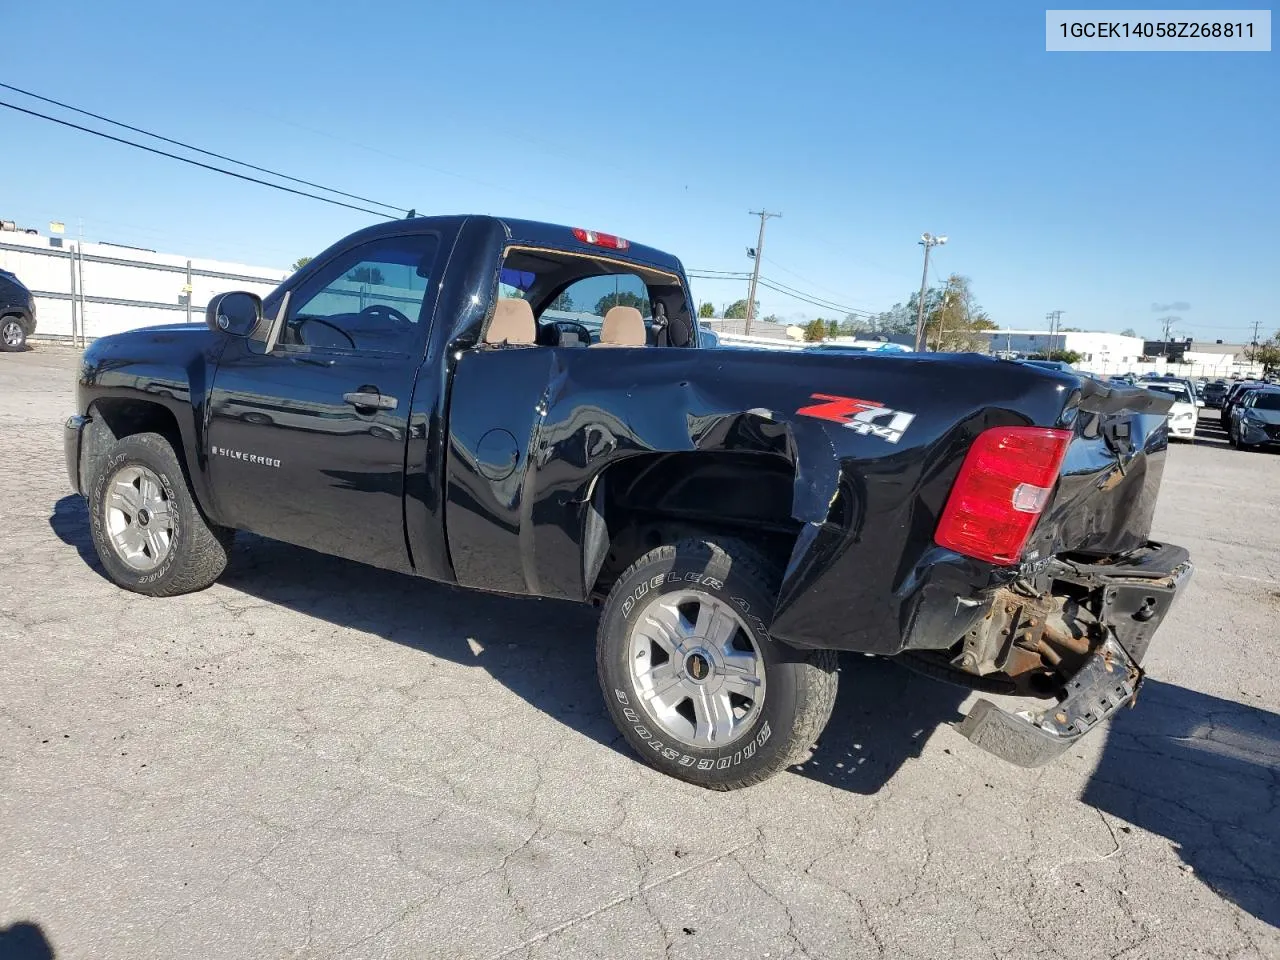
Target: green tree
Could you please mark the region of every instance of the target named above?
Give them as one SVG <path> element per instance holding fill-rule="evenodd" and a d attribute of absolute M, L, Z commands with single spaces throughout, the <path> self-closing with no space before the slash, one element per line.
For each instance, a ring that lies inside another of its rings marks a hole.
<path fill-rule="evenodd" d="M 295 272 L 303 267 L 310 262 L 313 258 L 309 256 L 303 256 L 295 260 L 291 268 Z"/>
<path fill-rule="evenodd" d="M 1054 350 L 1056 351 L 1041 352 L 1030 355 L 1027 359 L 1050 360 L 1064 362 L 1073 365 L 1079 362 L 1083 355 L 1076 351 L 1064 350 Z"/>
<path fill-rule="evenodd" d="M 989 339 L 981 335 L 982 331 L 999 328 L 978 304 L 972 292 L 969 278 L 953 273 L 947 280 L 945 286 L 927 289 L 925 301 L 925 348 L 947 352 L 985 352 Z M 920 302 L 916 294 L 915 303 Z"/>
<path fill-rule="evenodd" d="M 575 304 L 572 298 L 566 291 L 560 293 L 550 305 L 549 309 L 565 312 L 573 312 L 575 309 Z"/>
<path fill-rule="evenodd" d="M 804 330 L 803 337 L 806 342 L 817 342 L 822 341 L 825 337 L 827 329 L 826 321 L 821 318 L 816 318 L 805 325 Z"/>
<path fill-rule="evenodd" d="M 781 320 L 774 314 L 770 314 L 762 318 L 762 323 L 776 324 L 780 324 Z"/>
<path fill-rule="evenodd" d="M 636 308 L 646 317 L 649 313 L 650 306 L 648 300 L 631 291 L 622 291 L 620 292 L 606 295 L 598 300 L 595 309 L 596 315 L 603 317 L 613 306 L 627 306 Z"/>
<path fill-rule="evenodd" d="M 360 267 L 353 270 L 346 275 L 346 279 L 352 282 L 373 285 L 381 285 L 385 283 L 384 278 L 379 268 L 375 267 Z"/>
<path fill-rule="evenodd" d="M 840 335 L 840 324 L 836 319 L 827 320 L 827 336 L 833 338 Z"/>
<path fill-rule="evenodd" d="M 1132 328 L 1125 328 L 1121 333 L 1122 336 L 1133 337 L 1137 337 L 1139 336 L 1136 331 Z"/>
<path fill-rule="evenodd" d="M 745 319 L 747 314 L 747 301 L 743 299 L 732 304 L 725 310 L 724 317 L 727 319 Z M 760 302 L 756 301 L 754 310 L 752 312 L 753 317 L 759 316 L 760 312 L 759 303 Z"/>
<path fill-rule="evenodd" d="M 1273 337 L 1258 344 L 1253 351 L 1253 361 L 1262 364 L 1267 375 L 1273 374 L 1280 371 L 1280 330 Z"/>
<path fill-rule="evenodd" d="M 703 302 L 698 309 L 698 315 L 700 319 L 711 318 L 715 317 L 715 308 L 713 303 L 709 302 Z"/>

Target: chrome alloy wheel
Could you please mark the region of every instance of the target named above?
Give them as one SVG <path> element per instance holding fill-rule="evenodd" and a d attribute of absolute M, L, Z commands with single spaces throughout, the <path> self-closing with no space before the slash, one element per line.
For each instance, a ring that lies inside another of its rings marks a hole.
<path fill-rule="evenodd" d="M 686 744 L 706 748 L 724 747 L 747 731 L 763 707 L 765 691 L 765 665 L 760 652 L 740 616 L 727 603 L 699 590 L 690 590 L 660 596 L 647 607 L 634 627 L 628 651 L 631 678 L 645 712 L 667 735 Z"/>
<path fill-rule="evenodd" d="M 19 320 L 12 318 L 7 318 L 0 322 L 0 340 L 8 347 L 16 347 L 23 343 L 25 333 Z"/>
<path fill-rule="evenodd" d="M 122 467 L 111 479 L 106 494 L 106 528 L 116 555 L 132 569 L 141 572 L 149 572 L 159 567 L 171 551 L 174 533 L 173 510 L 158 476 L 148 468 L 136 465 Z"/>

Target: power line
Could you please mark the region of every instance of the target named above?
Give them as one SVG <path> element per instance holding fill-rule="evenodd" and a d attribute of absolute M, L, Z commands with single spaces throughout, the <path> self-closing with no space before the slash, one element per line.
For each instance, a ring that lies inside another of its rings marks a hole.
<path fill-rule="evenodd" d="M 863 308 L 852 307 L 791 286 L 773 278 L 761 278 L 772 284 L 774 288 L 781 288 L 782 292 L 800 295 L 822 303 L 822 305 L 848 313 L 865 315 L 869 317 L 877 315 L 874 311 L 867 310 Z"/>
<path fill-rule="evenodd" d="M 767 278 L 761 277 L 758 281 L 760 285 L 793 299 L 807 303 L 822 309 L 871 318 L 877 315 L 867 311 L 853 309 L 846 306 L 823 301 L 777 285 Z"/>
<path fill-rule="evenodd" d="M 107 123 L 137 133 L 195 152 L 289 181 L 355 200 L 389 208 L 404 213 L 404 208 L 349 193 L 275 171 L 211 151 L 134 126 L 6 83 L 0 82 L 0 87 Z"/>
<path fill-rule="evenodd" d="M 232 177 L 323 202 L 389 219 L 396 219 L 385 212 L 358 206 L 315 194 L 278 184 L 195 160 L 132 141 L 6 102 L 0 101 L 1 106 L 109 140 L 215 172 L 224 174 Z"/>
<path fill-rule="evenodd" d="M 831 293 L 838 296 L 843 296 L 843 293 L 832 288 L 826 287 L 787 268 L 771 258 L 764 259 L 778 269 L 794 277 L 823 291 Z"/>

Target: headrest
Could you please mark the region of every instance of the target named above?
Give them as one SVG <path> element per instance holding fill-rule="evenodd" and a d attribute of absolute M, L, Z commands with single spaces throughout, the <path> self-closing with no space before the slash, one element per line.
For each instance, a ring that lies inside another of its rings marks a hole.
<path fill-rule="evenodd" d="M 638 309 L 628 306 L 613 306 L 606 314 L 603 320 L 599 343 L 594 346 L 612 346 L 643 347 L 648 343 L 643 317 Z"/>
<path fill-rule="evenodd" d="M 493 316 L 483 340 L 488 344 L 534 344 L 536 337 L 536 322 L 530 305 L 527 301 L 517 298 L 501 298 L 497 302 Z"/>

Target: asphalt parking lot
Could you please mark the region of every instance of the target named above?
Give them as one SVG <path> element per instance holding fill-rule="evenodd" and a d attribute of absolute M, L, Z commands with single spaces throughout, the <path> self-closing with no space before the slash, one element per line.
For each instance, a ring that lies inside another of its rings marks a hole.
<path fill-rule="evenodd" d="M 1207 410 L 1200 441 L 1171 450 L 1154 535 L 1190 547 L 1198 572 L 1154 642 L 1140 704 L 1049 767 L 1023 771 L 978 751 L 948 726 L 968 707 L 964 692 L 866 657 L 844 660 L 836 714 L 811 762 L 748 791 L 714 795 L 660 776 L 631 758 L 602 708 L 593 671 L 594 611 L 570 605 L 468 594 L 244 536 L 223 581 L 201 594 L 160 601 L 121 592 L 102 576 L 88 539 L 85 509 L 64 478 L 60 423 L 71 410 L 75 352 L 41 345 L 0 359 L 0 640 L 0 955 L 111 958 L 539 958 L 1280 957 L 1280 455 L 1231 450 Z"/>

